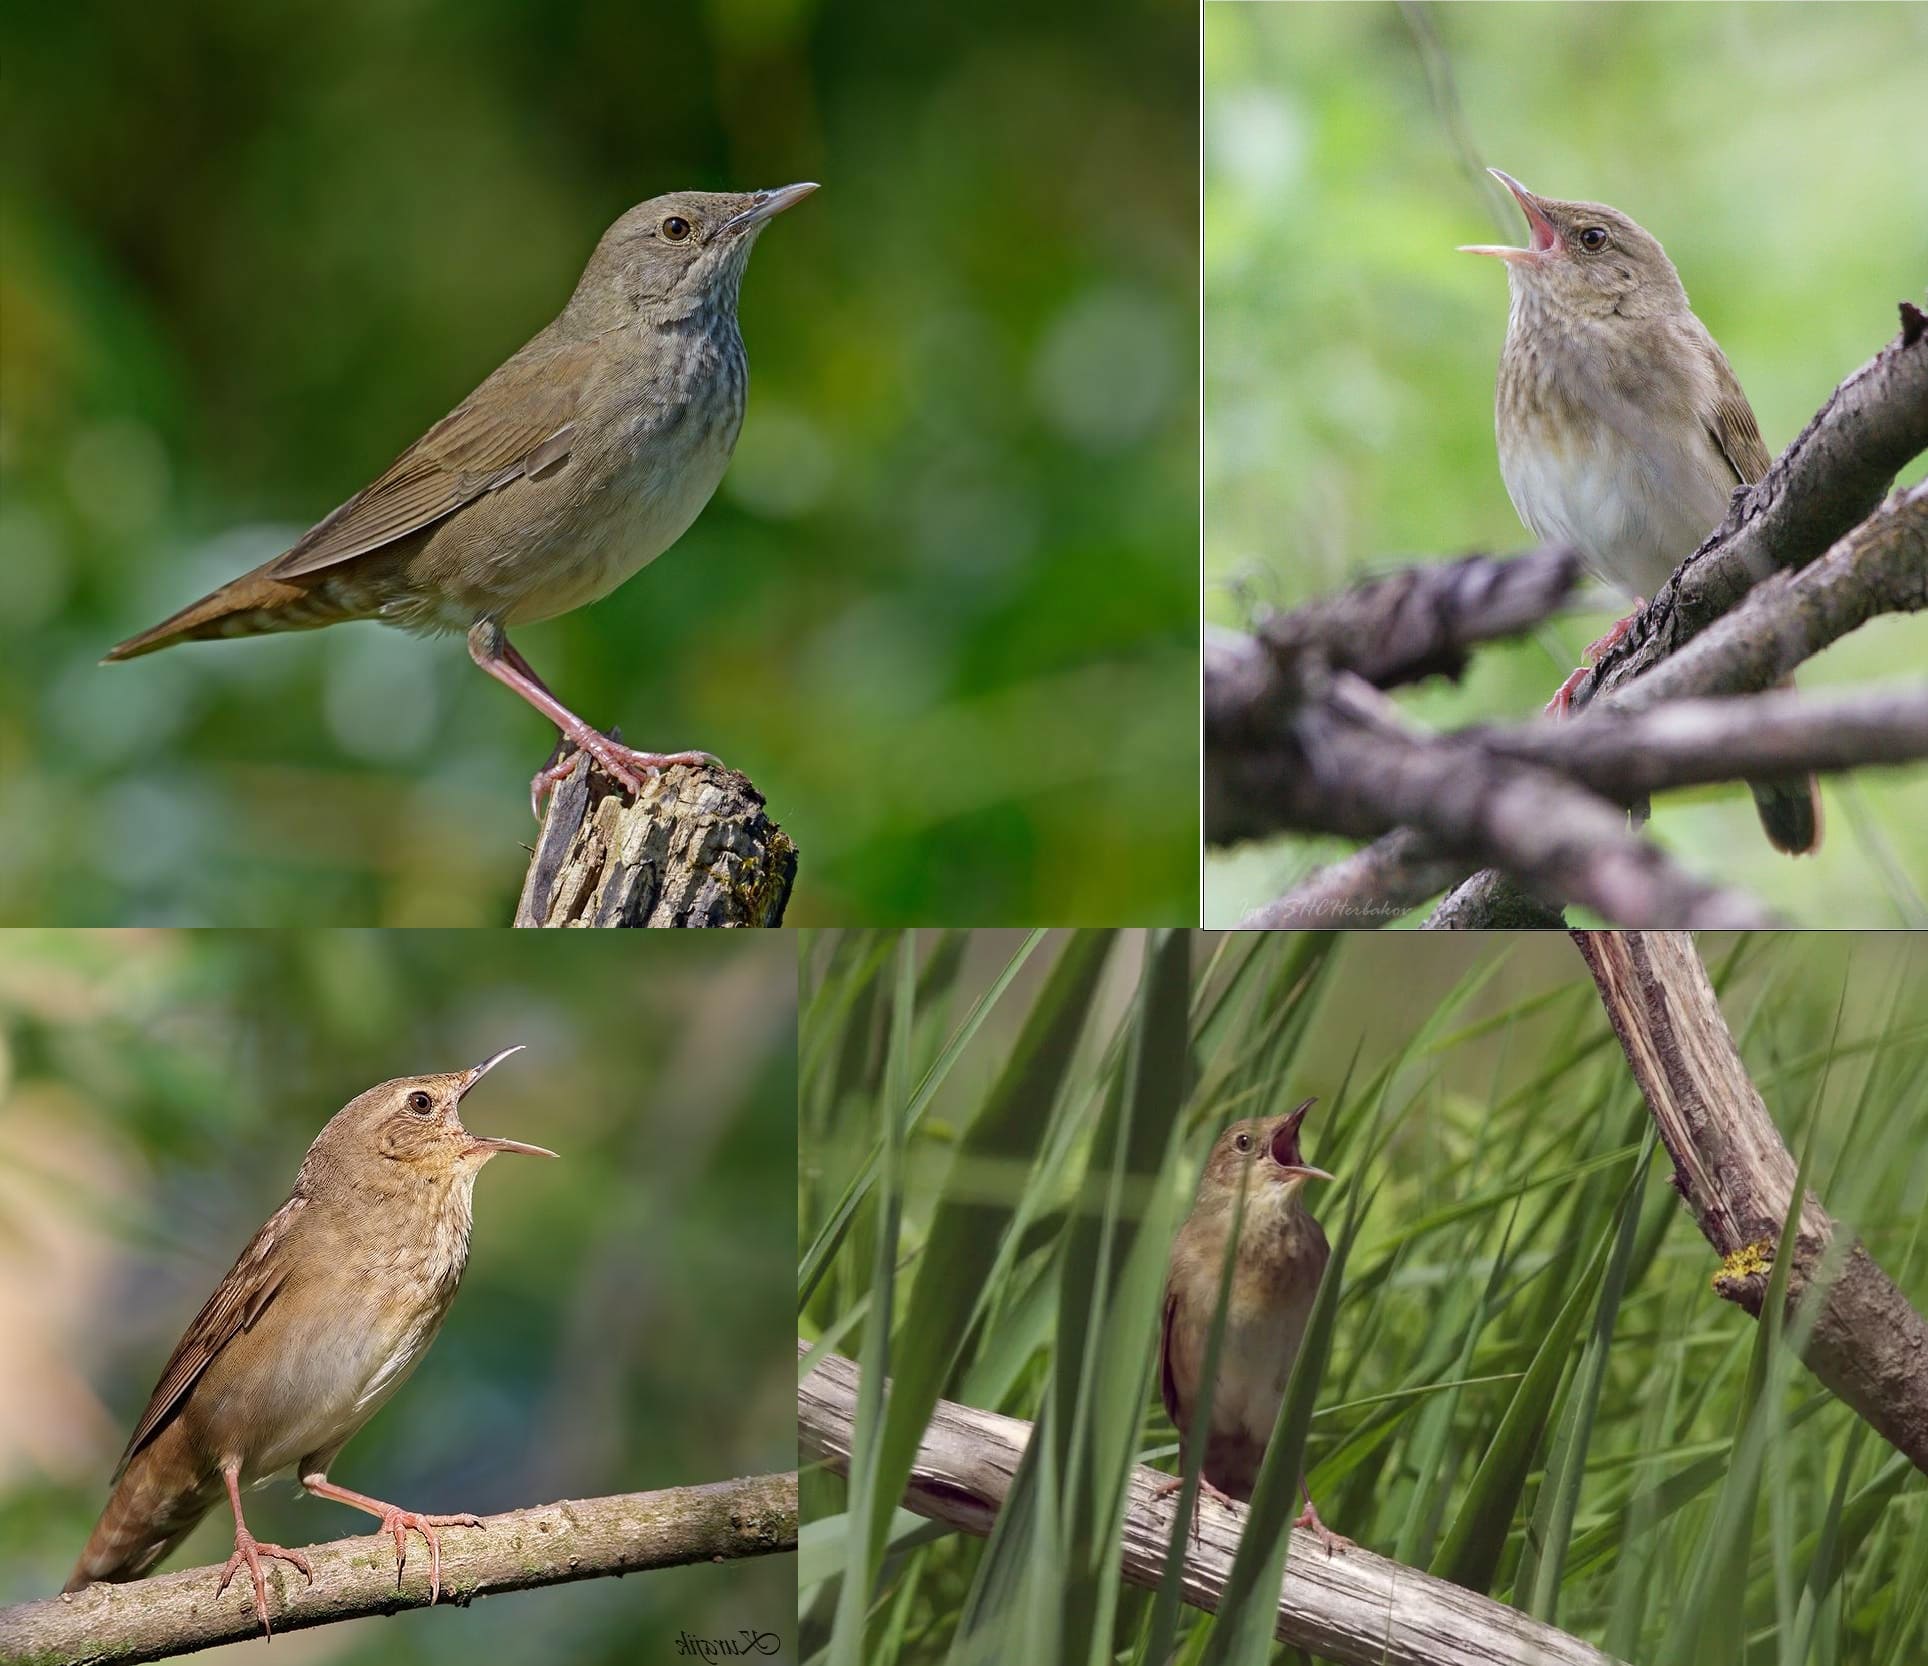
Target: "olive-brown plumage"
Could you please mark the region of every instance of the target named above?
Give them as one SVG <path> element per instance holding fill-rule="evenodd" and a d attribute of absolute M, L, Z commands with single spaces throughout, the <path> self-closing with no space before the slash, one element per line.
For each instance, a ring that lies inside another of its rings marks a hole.
<path fill-rule="evenodd" d="M 458 1117 L 461 1099 L 511 1048 L 471 1070 L 388 1081 L 356 1097 L 325 1126 L 304 1158 L 290 1197 L 257 1233 L 178 1343 L 130 1437 L 105 1508 L 65 1589 L 142 1577 L 168 1555 L 225 1493 L 234 1509 L 237 1543 L 219 1588 L 247 1566 L 263 1630 L 270 1629 L 260 1559 L 278 1557 L 308 1572 L 303 1556 L 253 1539 L 242 1516 L 239 1492 L 292 1468 L 308 1491 L 374 1513 L 395 1539 L 399 1580 L 408 1530 L 421 1531 L 430 1549 L 432 1602 L 439 1593 L 439 1525 L 476 1524 L 472 1516 L 423 1516 L 342 1488 L 326 1479 L 335 1456 L 408 1376 L 436 1334 L 459 1285 L 468 1255 L 474 1175 L 498 1151 L 553 1157 L 539 1146 L 469 1135 Z"/>
<path fill-rule="evenodd" d="M 1543 198 L 1494 168 L 1525 214 L 1530 235 L 1527 247 L 1468 246 L 1506 262 L 1511 306 L 1496 388 L 1495 425 L 1502 476 L 1517 514 L 1538 539 L 1574 546 L 1597 576 L 1636 601 L 1654 594 L 1723 518 L 1733 489 L 1762 479 L 1771 460 L 1747 397 L 1713 336 L 1692 310 L 1678 273 L 1659 242 L 1625 214 L 1603 204 Z M 1822 831 L 1818 783 L 1810 777 L 1750 783 L 1762 825 L 1775 847 L 1796 854 L 1817 849 Z M 1588 650 L 1595 659 L 1625 633 L 1625 620 Z M 1549 708 L 1562 712 L 1582 673 L 1576 671 Z"/>
<path fill-rule="evenodd" d="M 1250 1499 L 1330 1253 L 1325 1235 L 1302 1201 L 1305 1182 L 1333 1176 L 1304 1162 L 1298 1135 L 1313 1100 L 1308 1099 L 1286 1115 L 1234 1122 L 1216 1140 L 1198 1187 L 1194 1204 L 1174 1243 L 1169 1266 L 1159 1362 L 1161 1394 L 1188 1457 L 1202 1439 L 1201 1474 L 1205 1489 L 1225 1502 Z M 1226 1300 L 1225 1326 L 1207 1425 L 1197 1427 L 1210 1333 L 1220 1296 L 1226 1250 L 1236 1224 L 1238 1235 Z M 1330 1550 L 1346 1543 L 1320 1521 L 1307 1492 L 1305 1510 L 1294 1525 L 1314 1531 Z"/>
<path fill-rule="evenodd" d="M 747 404 L 747 358 L 737 322 L 739 287 L 752 248 L 767 221 L 817 188 L 804 183 L 749 193 L 673 193 L 639 204 L 608 227 L 563 311 L 375 480 L 275 558 L 108 651 L 108 661 L 128 659 L 186 641 L 313 628 L 347 620 L 376 619 L 417 632 L 464 631 L 474 661 L 556 723 L 567 751 L 583 749 L 633 792 L 654 769 L 705 755 L 644 753 L 620 746 L 561 705 L 507 640 L 506 627 L 547 619 L 602 597 L 672 545 L 708 503 L 730 460 Z M 536 796 L 574 761 L 565 756 L 535 777 Z"/>

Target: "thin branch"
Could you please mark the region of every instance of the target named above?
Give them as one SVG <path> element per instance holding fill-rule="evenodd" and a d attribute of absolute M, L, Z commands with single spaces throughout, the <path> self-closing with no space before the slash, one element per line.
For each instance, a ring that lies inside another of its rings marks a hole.
<path fill-rule="evenodd" d="M 443 1528 L 442 1602 L 465 1605 L 478 1597 L 642 1570 L 795 1551 L 797 1543 L 797 1475 L 793 1472 L 698 1486 L 553 1503 L 486 1517 L 482 1529 Z M 221 1568 L 212 1565 L 121 1584 L 98 1583 L 72 1595 L 0 1608 L 0 1658 L 60 1666 L 148 1662 L 262 1634 L 245 1572 L 216 1600 Z M 413 1544 L 398 1582 L 391 1538 L 365 1535 L 304 1548 L 315 1574 L 312 1589 L 292 1567 L 268 1563 L 269 1604 L 274 1633 L 429 1606 L 428 1566 L 419 1541 Z"/>
<path fill-rule="evenodd" d="M 1703 964 L 1685 934 L 1573 934 L 1674 1165 L 1674 1185 L 1710 1244 L 1728 1262 L 1712 1288 L 1758 1317 L 1767 1293 L 1769 1267 L 1790 1203 L 1798 1170 L 1740 1057 Z M 1857 1242 L 1849 1250 L 1824 1295 L 1801 1355 L 1813 1374 L 1922 1471 L 1928 1474 L 1928 1324 Z M 1804 1198 L 1787 1293 L 1791 1317 L 1837 1237 L 1837 1227 L 1811 1190 Z"/>
<path fill-rule="evenodd" d="M 1357 1547 L 1329 1557 L 1303 1534 L 1292 1538 L 1273 1635 L 1341 1666 L 1614 1666 L 1610 1658 L 1581 1640 L 1478 1594 Z M 903 1502 L 907 1510 L 986 1537 L 1008 1494 L 1033 1424 L 940 1399 L 920 1442 Z M 798 1388 L 799 1450 L 843 1475 L 848 1472 L 860 1372 L 852 1361 L 834 1354 L 825 1356 Z M 1195 1608 L 1218 1610 L 1247 1513 L 1203 1498 L 1181 1576 L 1181 1598 Z M 1155 1590 L 1163 1576 L 1176 1501 L 1152 1496 L 1163 1476 L 1141 1465 L 1133 1473 L 1125 1518 L 1121 1566 L 1127 1582 Z"/>

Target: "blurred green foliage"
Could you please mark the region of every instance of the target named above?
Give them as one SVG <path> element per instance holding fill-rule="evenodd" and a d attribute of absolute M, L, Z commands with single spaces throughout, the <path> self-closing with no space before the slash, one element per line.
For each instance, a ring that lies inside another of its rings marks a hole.
<path fill-rule="evenodd" d="M 521 787 L 554 738 L 533 714 L 473 671 L 458 641 L 423 643 L 371 626 L 187 648 L 104 671 L 102 650 L 271 553 L 363 485 L 559 309 L 605 225 L 656 191 L 820 180 L 826 188 L 762 239 L 742 296 L 754 387 L 737 460 L 711 508 L 668 556 L 598 606 L 523 633 L 518 643 L 571 706 L 643 746 L 702 746 L 749 773 L 803 853 L 792 920 L 1190 919 L 1196 903 L 1196 98 L 1193 18 L 1162 0 L 1122 0 L 1095 30 L 1086 6 L 1007 1 L 956 12 L 862 0 L 712 0 L 695 6 L 476 0 L 259 7 L 222 0 L 185 11 L 92 4 L 9 8 L 0 45 L 5 412 L 0 422 L 0 917 L 25 922 L 488 924 L 508 919 L 532 834 Z"/>
<path fill-rule="evenodd" d="M 1408 561 L 1528 546 L 1498 474 L 1491 396 L 1508 303 L 1498 264 L 1456 254 L 1457 244 L 1521 240 L 1520 214 L 1480 166 L 1501 165 L 1538 192 L 1613 203 L 1660 237 L 1749 394 L 1771 451 L 1782 450 L 1843 378 L 1896 334 L 1898 300 L 1920 301 L 1928 259 L 1928 177 L 1920 167 L 1920 72 L 1928 56 L 1928 10 L 1918 6 L 1630 5 L 1219 5 L 1205 7 L 1206 620 L 1234 624 L 1255 605 L 1290 604 Z M 1917 768 L 1826 783 L 1830 835 L 1818 859 L 1789 863 L 1760 838 L 1749 798 L 1735 787 L 1671 795 L 1657 805 L 1654 834 L 1692 866 L 1752 892 L 1801 923 L 1859 926 L 1928 923 L 1928 772 Z M 1463 685 L 1428 684 L 1405 701 L 1420 720 L 1449 727 L 1535 713 L 1621 602 L 1601 599 L 1524 643 L 1481 651 Z M 1206 920 L 1227 924 L 1342 847 L 1299 841 L 1241 848 L 1208 860 Z M 1928 660 L 1928 626 L 1917 616 L 1877 620 L 1818 657 L 1800 676 L 1807 689 L 1917 675 Z"/>
<path fill-rule="evenodd" d="M 177 1337 L 252 1233 L 286 1195 L 305 1148 L 334 1110 L 377 1080 L 468 1065 L 522 1042 L 464 1104 L 469 1128 L 552 1147 L 559 1163 L 495 1162 L 477 1180 L 471 1266 L 443 1330 L 408 1384 L 346 1448 L 335 1479 L 414 1508 L 485 1513 L 562 1498 L 699 1483 L 795 1467 L 795 1408 L 788 1319 L 795 1163 L 795 957 L 791 940 L 759 935 L 669 942 L 628 934 L 122 932 L 0 933 L 0 1310 L 8 1314 L 6 1421 L 0 1428 L 0 1603 L 50 1595 L 62 1584 L 102 1504 L 119 1449 Z M 471 1609 L 328 1628 L 331 1659 L 385 1666 L 438 1662 L 627 1662 L 673 1658 L 677 1633 L 735 1637 L 745 1625 L 791 1637 L 795 1560 L 782 1555 L 494 1598 Z M 263 1538 L 297 1546 L 366 1532 L 365 1519 L 278 1479 L 248 1499 L 248 1523 Z M 171 1569 L 222 1561 L 232 1542 L 223 1507 L 168 1562 Z"/>

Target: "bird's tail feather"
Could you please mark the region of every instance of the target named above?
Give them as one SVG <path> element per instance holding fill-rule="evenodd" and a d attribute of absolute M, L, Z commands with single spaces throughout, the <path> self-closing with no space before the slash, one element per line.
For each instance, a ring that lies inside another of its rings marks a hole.
<path fill-rule="evenodd" d="M 1819 849 L 1824 825 L 1818 781 L 1812 774 L 1803 779 L 1749 782 L 1760 821 L 1770 841 L 1778 850 L 1795 855 L 1811 853 Z"/>
<path fill-rule="evenodd" d="M 194 1529 L 222 1494 L 218 1475 L 210 1480 L 195 1475 L 196 1466 L 184 1465 L 181 1442 L 167 1438 L 170 1430 L 134 1456 L 118 1480 L 64 1590 L 72 1593 L 95 1581 L 121 1582 L 140 1578 L 161 1561 Z"/>

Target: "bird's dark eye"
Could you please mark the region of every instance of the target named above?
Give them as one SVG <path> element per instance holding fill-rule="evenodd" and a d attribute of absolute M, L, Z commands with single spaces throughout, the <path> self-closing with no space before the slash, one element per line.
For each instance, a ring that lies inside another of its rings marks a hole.
<path fill-rule="evenodd" d="M 1591 225 L 1580 232 L 1579 241 L 1584 248 L 1590 251 L 1597 251 L 1607 245 L 1609 234 L 1605 228 Z"/>
<path fill-rule="evenodd" d="M 1249 1133 L 1241 1133 L 1235 1136 L 1234 1144 L 1236 1149 L 1243 1154 L 1251 1151 L 1253 1142 Z"/>
<path fill-rule="evenodd" d="M 409 1095 L 407 1103 L 410 1109 L 418 1115 L 428 1115 L 434 1107 L 431 1097 L 425 1092 L 418 1090 Z"/>
<path fill-rule="evenodd" d="M 672 215 L 667 217 L 661 222 L 660 229 L 663 236 L 669 241 L 678 242 L 685 240 L 691 235 L 692 229 L 691 222 L 680 216 Z"/>

